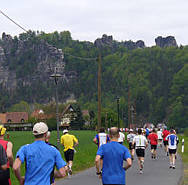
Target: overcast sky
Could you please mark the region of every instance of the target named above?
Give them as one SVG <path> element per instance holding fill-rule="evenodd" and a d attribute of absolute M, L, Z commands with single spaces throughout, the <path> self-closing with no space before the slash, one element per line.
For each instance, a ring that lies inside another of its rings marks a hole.
<path fill-rule="evenodd" d="M 112 35 L 114 39 L 119 41 L 132 40 L 132 41 L 143 40 L 147 46 L 155 45 L 155 39 L 157 36 L 161 36 L 165 37 L 170 35 L 175 36 L 178 45 L 188 45 L 188 0 L 1 0 L 0 9 L 2 11 L 21 25 L 28 30 L 43 31 L 47 33 L 57 31 L 63 31 L 67 30 L 71 32 L 72 38 L 76 40 L 82 40 L 93 41 L 102 36 L 103 34 Z M 23 32 L 22 30 L 7 19 L 0 13 L 0 36 L 4 32 L 13 36 Z"/>

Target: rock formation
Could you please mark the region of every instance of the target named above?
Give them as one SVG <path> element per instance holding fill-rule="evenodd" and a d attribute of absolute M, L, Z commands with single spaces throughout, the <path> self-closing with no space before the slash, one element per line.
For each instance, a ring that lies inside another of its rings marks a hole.
<path fill-rule="evenodd" d="M 175 39 L 176 38 L 172 36 L 164 37 L 160 36 L 155 39 L 156 46 L 158 46 L 162 48 L 167 47 L 171 47 L 172 46 L 177 47 L 177 43 Z"/>
<path fill-rule="evenodd" d="M 98 48 L 102 48 L 107 46 L 108 47 L 113 48 L 111 49 L 116 49 L 117 47 L 122 46 L 128 49 L 132 49 L 130 50 L 140 48 L 145 48 L 145 45 L 143 41 L 141 40 L 140 40 L 136 42 L 130 41 L 126 41 L 120 42 L 113 40 L 113 37 L 112 36 L 108 36 L 105 34 L 101 37 L 103 38 L 99 38 L 95 40 L 94 45 Z"/>

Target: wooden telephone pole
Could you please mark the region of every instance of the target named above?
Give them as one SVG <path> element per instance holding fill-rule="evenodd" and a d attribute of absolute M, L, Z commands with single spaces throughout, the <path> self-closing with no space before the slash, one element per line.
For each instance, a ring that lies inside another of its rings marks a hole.
<path fill-rule="evenodd" d="M 130 88 L 128 85 L 128 127 L 130 130 L 131 126 L 131 111 L 130 108 L 131 110 L 130 96 Z"/>
<path fill-rule="evenodd" d="M 97 127 L 98 131 L 99 133 L 99 129 L 101 128 L 101 55 L 99 55 L 98 60 L 98 129 Z"/>

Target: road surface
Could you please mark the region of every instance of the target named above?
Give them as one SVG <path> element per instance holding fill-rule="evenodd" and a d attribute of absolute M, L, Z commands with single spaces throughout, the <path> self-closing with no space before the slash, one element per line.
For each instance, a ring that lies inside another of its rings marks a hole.
<path fill-rule="evenodd" d="M 178 185 L 179 182 L 182 176 L 183 171 L 182 170 L 182 163 L 179 155 L 177 156 L 176 165 L 176 169 L 169 169 L 169 159 L 161 148 L 158 147 L 158 158 L 155 160 L 151 159 L 151 155 L 150 154 L 149 149 L 147 149 L 145 160 L 144 168 L 144 172 L 143 174 L 139 174 L 137 162 L 137 159 L 134 160 L 131 168 L 127 170 L 126 180 L 126 184 L 129 185 Z M 91 168 L 87 170 L 71 176 L 71 178 L 67 178 L 60 180 L 56 182 L 56 185 L 102 185 L 101 181 L 98 179 L 95 172 L 96 172 L 95 168 Z"/>

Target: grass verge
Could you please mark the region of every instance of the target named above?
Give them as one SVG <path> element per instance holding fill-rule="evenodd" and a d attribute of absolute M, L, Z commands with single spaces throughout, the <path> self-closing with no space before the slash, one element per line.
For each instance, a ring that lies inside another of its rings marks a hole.
<path fill-rule="evenodd" d="M 180 140 L 180 144 L 182 144 L 182 141 L 183 137 L 185 141 L 184 142 L 184 153 L 181 152 L 181 147 L 179 147 L 179 152 L 181 155 L 183 163 L 184 171 L 183 184 L 181 185 L 188 185 L 188 137 L 184 136 L 178 136 Z"/>

